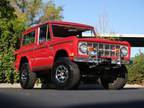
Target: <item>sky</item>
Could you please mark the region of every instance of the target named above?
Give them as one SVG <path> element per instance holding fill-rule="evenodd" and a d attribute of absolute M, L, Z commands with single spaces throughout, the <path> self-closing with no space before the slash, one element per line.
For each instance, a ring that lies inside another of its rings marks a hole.
<path fill-rule="evenodd" d="M 98 28 L 98 23 L 100 19 L 100 17 L 105 16 L 106 19 L 108 23 L 108 29 L 111 31 L 121 34 L 144 34 L 144 0 L 54 0 L 57 6 L 62 6 L 64 11 L 63 10 L 64 21 L 68 21 L 81 23 L 91 25 L 95 27 L 96 28 Z M 144 52 L 144 48 L 132 48 L 131 55 L 131 56 L 135 56 L 140 50 Z M 43 0 L 45 2 L 49 0 Z"/>

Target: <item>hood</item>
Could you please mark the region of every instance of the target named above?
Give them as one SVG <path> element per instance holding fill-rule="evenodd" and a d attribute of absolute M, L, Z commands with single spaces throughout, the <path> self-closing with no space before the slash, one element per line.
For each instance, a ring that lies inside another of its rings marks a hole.
<path fill-rule="evenodd" d="M 96 42 L 101 43 L 114 44 L 126 45 L 130 46 L 130 45 L 127 41 L 123 41 L 111 40 L 99 38 L 79 38 L 78 41 L 89 42 Z"/>

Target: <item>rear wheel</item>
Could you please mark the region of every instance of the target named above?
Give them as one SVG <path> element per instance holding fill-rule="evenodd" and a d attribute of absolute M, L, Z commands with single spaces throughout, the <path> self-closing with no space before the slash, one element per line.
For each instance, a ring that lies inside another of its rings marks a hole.
<path fill-rule="evenodd" d="M 80 72 L 78 67 L 76 63 L 75 65 L 75 63 L 70 61 L 68 58 L 64 57 L 59 59 L 58 59 L 54 65 L 53 70 L 51 76 L 51 78 L 53 82 L 59 90 L 60 89 L 76 89 L 78 87 L 80 79 Z"/>
<path fill-rule="evenodd" d="M 23 89 L 32 89 L 34 87 L 36 80 L 36 74 L 35 73 L 30 71 L 29 66 L 29 64 L 27 63 L 22 63 L 21 67 L 20 68 L 20 84 Z"/>
<path fill-rule="evenodd" d="M 122 89 L 125 85 L 127 81 L 128 76 L 126 67 L 124 66 L 122 66 L 116 69 L 111 70 L 111 72 L 108 72 L 105 76 L 105 72 L 101 77 L 101 83 L 105 89 L 114 89 L 112 90 Z"/>

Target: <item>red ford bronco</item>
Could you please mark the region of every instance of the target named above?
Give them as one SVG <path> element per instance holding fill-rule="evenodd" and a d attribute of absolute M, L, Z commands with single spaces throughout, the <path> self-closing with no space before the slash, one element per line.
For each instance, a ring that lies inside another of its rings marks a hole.
<path fill-rule="evenodd" d="M 20 71 L 20 83 L 22 88 L 27 89 L 31 89 L 35 86 L 36 78 L 40 78 L 42 84 L 42 88 L 46 88 L 69 89 L 75 89 L 79 87 L 80 82 L 87 83 L 94 83 L 101 82 L 101 83 L 105 89 L 122 89 L 127 81 L 127 70 L 124 64 L 128 64 L 130 60 L 130 45 L 128 42 L 120 41 L 115 41 L 97 38 L 97 36 L 94 30 L 94 27 L 87 25 L 75 23 L 59 21 L 48 21 L 48 22 L 32 27 L 24 32 L 21 41 L 21 45 L 19 49 L 15 53 L 16 57 L 15 66 L 19 73 Z"/>

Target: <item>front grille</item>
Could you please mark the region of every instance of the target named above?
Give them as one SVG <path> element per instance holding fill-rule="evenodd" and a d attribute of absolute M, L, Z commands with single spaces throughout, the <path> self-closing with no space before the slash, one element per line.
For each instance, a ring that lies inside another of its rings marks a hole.
<path fill-rule="evenodd" d="M 88 43 L 89 48 L 90 47 L 93 47 L 99 52 L 100 56 L 107 57 L 119 57 L 120 56 L 120 52 L 119 48 L 120 50 L 120 45 L 111 44 L 97 43 Z"/>

